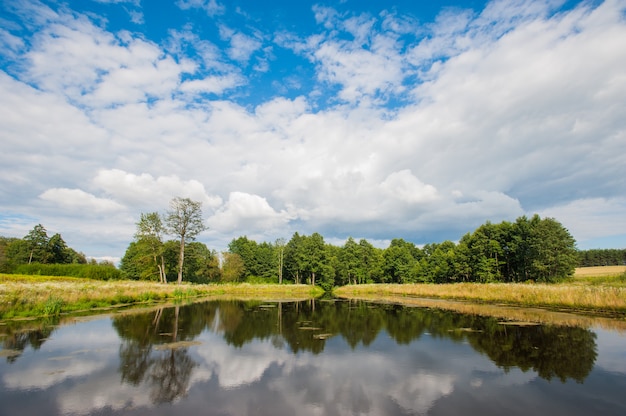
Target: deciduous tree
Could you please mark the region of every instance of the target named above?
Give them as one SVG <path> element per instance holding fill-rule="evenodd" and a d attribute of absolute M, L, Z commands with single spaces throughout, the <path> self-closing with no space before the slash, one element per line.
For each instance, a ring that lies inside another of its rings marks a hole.
<path fill-rule="evenodd" d="M 185 242 L 187 239 L 192 240 L 201 232 L 207 229 L 204 223 L 202 216 L 202 206 L 201 202 L 194 201 L 188 198 L 175 197 L 170 203 L 170 210 L 166 213 L 165 222 L 169 233 L 178 237 L 180 242 L 179 258 L 178 263 L 178 284 L 182 283 L 183 273 Z"/>

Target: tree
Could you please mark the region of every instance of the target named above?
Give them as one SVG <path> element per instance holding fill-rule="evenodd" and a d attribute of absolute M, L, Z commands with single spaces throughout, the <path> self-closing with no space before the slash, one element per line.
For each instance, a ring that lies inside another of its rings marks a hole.
<path fill-rule="evenodd" d="M 310 237 L 305 237 L 303 247 L 305 255 L 305 270 L 310 273 L 310 282 L 313 287 L 316 283 L 316 277 L 324 276 L 323 272 L 326 271 L 326 258 L 327 260 L 324 238 L 318 233 L 313 233 Z"/>
<path fill-rule="evenodd" d="M 49 257 L 48 246 L 49 240 L 46 229 L 41 224 L 37 224 L 24 238 L 27 243 L 29 250 L 28 264 L 33 262 L 44 263 L 48 263 Z"/>
<path fill-rule="evenodd" d="M 286 242 L 284 238 L 278 238 L 275 243 L 276 251 L 277 249 L 278 265 L 278 274 L 279 284 L 282 284 L 283 276 L 284 260 L 284 256 L 285 246 Z"/>
<path fill-rule="evenodd" d="M 418 261 L 421 256 L 419 249 L 413 244 L 402 239 L 393 239 L 388 248 L 383 251 L 383 267 L 385 275 L 385 279 L 389 279 L 393 283 L 409 283 L 414 281 L 416 277 L 413 272 Z"/>
<path fill-rule="evenodd" d="M 221 272 L 219 266 L 219 261 L 217 257 L 217 253 L 208 249 L 206 245 L 200 242 L 192 242 L 187 244 L 185 251 L 186 256 L 184 271 L 187 281 L 195 283 L 206 283 L 219 281 L 221 277 Z"/>
<path fill-rule="evenodd" d="M 359 277 L 361 270 L 361 264 L 360 247 L 351 236 L 349 237 L 339 253 L 339 268 L 338 272 L 339 280 L 338 284 L 357 284 L 357 278 Z"/>
<path fill-rule="evenodd" d="M 137 231 L 135 236 L 138 240 L 142 240 L 150 249 L 154 261 L 159 273 L 159 281 L 162 283 L 167 283 L 164 258 L 163 253 L 163 245 L 162 236 L 165 230 L 161 217 L 157 212 L 145 213 L 140 214 L 140 220 L 137 224 Z"/>
<path fill-rule="evenodd" d="M 227 252 L 222 253 L 223 258 L 222 273 L 222 280 L 226 282 L 235 282 L 240 281 L 243 276 L 245 272 L 245 269 L 243 261 L 240 255 L 235 253 Z"/>
<path fill-rule="evenodd" d="M 65 242 L 62 238 L 60 234 L 56 233 L 49 239 L 47 248 L 49 261 L 50 263 L 59 264 L 66 264 L 72 262 L 71 255 L 67 246 Z"/>
<path fill-rule="evenodd" d="M 534 279 L 538 281 L 553 282 L 573 275 L 577 262 L 577 256 L 574 238 L 571 235 L 559 222 L 552 218 L 545 218 L 538 221 L 533 230 L 533 251 L 532 266 Z"/>
<path fill-rule="evenodd" d="M 301 236 L 296 231 L 285 247 L 284 259 L 285 269 L 292 277 L 295 283 L 299 284 L 304 270 L 305 264 L 304 241 L 306 236 Z"/>
<path fill-rule="evenodd" d="M 176 197 L 170 203 L 170 210 L 166 213 L 165 222 L 169 233 L 178 237 L 180 242 L 180 247 L 178 265 L 178 284 L 182 283 L 183 273 L 184 257 L 185 243 L 186 239 L 193 240 L 195 236 L 207 228 L 204 224 L 202 216 L 201 202 L 192 201 L 192 199 Z"/>

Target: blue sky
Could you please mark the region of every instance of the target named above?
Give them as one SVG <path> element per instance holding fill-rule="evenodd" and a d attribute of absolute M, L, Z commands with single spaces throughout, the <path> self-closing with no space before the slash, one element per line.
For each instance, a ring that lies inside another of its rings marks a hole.
<path fill-rule="evenodd" d="M 498 222 L 536 213 L 556 218 L 568 228 L 582 248 L 626 247 L 626 0 L 576 2 L 552 0 L 477 1 L 352 1 L 329 2 L 181 0 L 6 1 L 0 7 L 0 235 L 22 237 L 37 223 L 62 234 L 69 245 L 91 257 L 119 259 L 132 239 L 140 212 L 165 211 L 174 195 L 200 200 L 209 230 L 198 238 L 212 249 L 223 250 L 231 239 L 244 235 L 262 242 L 320 231 L 330 243 L 341 244 L 348 236 L 367 239 L 383 248 L 396 236 L 421 244 L 457 239 L 486 221 Z"/>

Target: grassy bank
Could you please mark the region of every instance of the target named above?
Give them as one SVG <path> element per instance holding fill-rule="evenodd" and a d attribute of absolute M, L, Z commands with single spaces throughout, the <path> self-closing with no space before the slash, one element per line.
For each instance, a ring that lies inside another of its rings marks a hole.
<path fill-rule="evenodd" d="M 78 278 L 49 276 L 11 275 L 0 273 L 0 319 L 57 315 L 67 313 L 98 310 L 104 308 L 117 307 L 136 304 L 186 300 L 204 297 L 247 298 L 305 299 L 321 295 L 323 290 L 306 285 L 226 284 L 192 285 L 188 284 L 161 284 L 153 282 L 131 281 L 102 281 Z"/>
<path fill-rule="evenodd" d="M 596 274 L 586 273 L 579 273 L 572 279 L 566 282 L 557 284 L 510 284 L 502 283 L 484 284 L 468 283 L 446 284 L 391 284 L 353 285 L 337 288 L 334 292 L 336 296 L 347 298 L 359 298 L 387 300 L 391 297 L 396 299 L 407 298 L 432 298 L 469 301 L 492 304 L 503 304 L 527 307 L 541 307 L 600 313 L 626 317 L 626 274 L 607 274 L 605 269 L 596 269 Z"/>

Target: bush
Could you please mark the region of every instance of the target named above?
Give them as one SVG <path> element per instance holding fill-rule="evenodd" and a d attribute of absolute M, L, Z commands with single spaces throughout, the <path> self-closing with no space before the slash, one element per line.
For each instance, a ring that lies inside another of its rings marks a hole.
<path fill-rule="evenodd" d="M 257 276 L 247 276 L 245 280 L 246 283 L 255 284 L 277 284 L 278 282 L 278 277 L 265 278 Z"/>
<path fill-rule="evenodd" d="M 100 280 L 117 280 L 121 278 L 121 272 L 113 266 L 109 265 L 79 264 L 47 264 L 34 263 L 19 265 L 15 270 L 15 274 L 54 276 L 63 276 L 85 278 Z"/>

